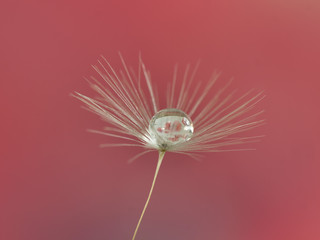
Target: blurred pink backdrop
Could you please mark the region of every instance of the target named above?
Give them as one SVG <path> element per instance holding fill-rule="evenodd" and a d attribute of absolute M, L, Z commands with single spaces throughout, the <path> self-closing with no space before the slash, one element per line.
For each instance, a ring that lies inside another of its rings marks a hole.
<path fill-rule="evenodd" d="M 131 148 L 99 149 L 98 144 L 114 141 L 110 138 L 87 133 L 88 128 L 99 129 L 105 125 L 94 115 L 80 108 L 80 103 L 68 95 L 75 90 L 85 93 L 91 93 L 83 77 L 93 75 L 92 65 L 102 53 L 117 69 L 120 65 L 118 51 L 122 52 L 128 64 L 136 68 L 139 50 L 158 87 L 172 79 L 173 65 L 178 62 L 181 66 L 202 59 L 198 79 L 206 77 L 215 69 L 222 70 L 221 84 L 234 77 L 232 88 L 244 92 L 252 88 L 265 91 L 267 97 L 257 108 L 266 110 L 267 125 L 251 132 L 251 134 L 267 134 L 262 141 L 251 146 L 256 151 L 207 154 L 200 163 L 184 156 L 169 153 L 165 158 L 152 199 L 138 234 L 138 239 L 229 240 L 316 240 L 320 239 L 320 182 L 319 98 L 320 74 L 319 66 L 320 46 L 320 2 L 308 0 L 217 1 L 109 1 L 105 0 L 81 1 L 8 1 L 4 0 L 0 12 L 0 103 L 1 115 L 0 134 L 1 138 L 0 157 L 0 240 L 118 240 L 131 238 L 150 186 L 156 163 L 156 153 L 146 155 L 132 164 L 126 161 L 140 150 Z"/>

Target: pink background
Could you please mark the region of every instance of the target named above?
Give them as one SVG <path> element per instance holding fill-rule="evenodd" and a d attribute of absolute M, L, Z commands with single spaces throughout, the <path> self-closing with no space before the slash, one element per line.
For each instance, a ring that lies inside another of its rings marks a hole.
<path fill-rule="evenodd" d="M 0 240 L 119 240 L 131 238 L 150 186 L 156 163 L 156 153 L 149 154 L 130 165 L 126 160 L 140 151 L 131 148 L 115 149 L 99 149 L 98 144 L 113 141 L 109 138 L 87 133 L 86 128 L 100 129 L 104 125 L 96 116 L 80 108 L 80 103 L 68 95 L 75 90 L 90 94 L 88 85 L 82 77 L 94 74 L 90 66 L 103 53 L 117 69 L 120 62 L 116 52 L 121 51 L 128 63 L 136 68 L 139 50 L 157 85 L 172 78 L 174 63 L 182 65 L 202 59 L 199 76 L 207 76 L 214 68 L 223 71 L 221 83 L 235 77 L 232 87 L 242 92 L 251 89 L 265 90 L 267 97 L 258 107 L 266 110 L 267 125 L 250 133 L 267 135 L 262 142 L 253 145 L 257 151 L 205 154 L 203 162 L 197 162 L 187 157 L 169 154 L 165 158 L 152 199 L 138 234 L 138 239 L 229 240 L 278 240 L 289 239 L 320 240 L 320 176 L 319 112 L 320 60 L 320 1 L 303 0 L 189 1 L 110 1 L 104 0 L 82 1 L 4 1 L 0 2 L 0 102 L 1 115 L 0 134 L 1 138 L 0 195 Z"/>

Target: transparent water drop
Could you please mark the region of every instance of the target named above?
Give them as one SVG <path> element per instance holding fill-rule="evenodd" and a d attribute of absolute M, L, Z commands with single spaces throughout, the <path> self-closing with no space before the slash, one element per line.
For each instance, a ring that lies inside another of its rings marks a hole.
<path fill-rule="evenodd" d="M 178 109 L 164 109 L 155 114 L 151 120 L 149 124 L 149 128 L 150 132 L 156 143 L 161 149 L 166 150 L 170 148 L 170 146 L 184 142 L 188 141 L 192 136 L 194 131 L 193 124 L 191 120 L 186 113 Z"/>

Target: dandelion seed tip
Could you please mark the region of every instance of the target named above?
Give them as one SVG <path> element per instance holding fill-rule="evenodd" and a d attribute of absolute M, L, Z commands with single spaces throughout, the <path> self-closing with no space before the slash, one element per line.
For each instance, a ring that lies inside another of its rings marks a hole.
<path fill-rule="evenodd" d="M 266 95 L 264 90 L 263 90 L 259 93 L 263 94 L 262 97 L 262 99 L 268 96 Z"/>
<path fill-rule="evenodd" d="M 229 85 L 233 82 L 235 78 L 233 77 L 231 77 L 228 82 L 227 85 Z"/>
<path fill-rule="evenodd" d="M 86 132 L 95 133 L 96 133 L 96 130 L 90 129 L 86 129 Z"/>
<path fill-rule="evenodd" d="M 69 94 L 69 96 L 77 98 L 80 98 L 78 97 L 82 95 L 78 92 L 74 91 L 74 92 Z"/>
<path fill-rule="evenodd" d="M 222 71 L 217 69 L 214 69 L 213 74 L 212 72 L 213 77 L 217 76 L 218 78 L 222 73 Z"/>

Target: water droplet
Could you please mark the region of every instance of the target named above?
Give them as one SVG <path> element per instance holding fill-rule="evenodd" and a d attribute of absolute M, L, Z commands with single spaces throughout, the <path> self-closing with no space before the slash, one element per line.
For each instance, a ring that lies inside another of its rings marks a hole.
<path fill-rule="evenodd" d="M 193 124 L 191 120 L 186 113 L 178 109 L 164 109 L 155 114 L 151 120 L 149 124 L 149 129 L 152 136 L 155 140 L 157 145 L 162 149 L 167 150 L 171 146 L 180 143 L 188 141 L 192 136 L 194 131 Z"/>

